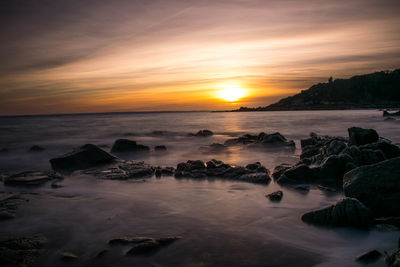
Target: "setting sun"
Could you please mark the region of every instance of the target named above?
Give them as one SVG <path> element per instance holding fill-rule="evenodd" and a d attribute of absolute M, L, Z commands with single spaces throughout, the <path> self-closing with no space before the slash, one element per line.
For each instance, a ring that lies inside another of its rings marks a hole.
<path fill-rule="evenodd" d="M 245 89 L 244 89 L 239 85 L 235 83 L 229 83 L 221 85 L 220 86 L 221 90 L 218 91 L 218 96 L 222 99 L 229 102 L 233 102 L 236 101 L 245 96 Z"/>

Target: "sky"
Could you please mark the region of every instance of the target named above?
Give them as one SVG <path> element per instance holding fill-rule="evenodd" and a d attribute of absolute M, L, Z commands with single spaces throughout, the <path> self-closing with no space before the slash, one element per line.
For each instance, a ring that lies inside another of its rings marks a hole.
<path fill-rule="evenodd" d="M 247 1 L 241 0 L 141 0 L 34 0 L 1 0 L 0 5 L 0 115 L 132 111 L 185 110 L 216 110 L 235 109 L 241 106 L 255 107 L 268 105 L 284 97 L 298 93 L 315 83 L 327 81 L 329 77 L 342 78 L 376 71 L 400 68 L 400 0 L 262 0 Z"/>

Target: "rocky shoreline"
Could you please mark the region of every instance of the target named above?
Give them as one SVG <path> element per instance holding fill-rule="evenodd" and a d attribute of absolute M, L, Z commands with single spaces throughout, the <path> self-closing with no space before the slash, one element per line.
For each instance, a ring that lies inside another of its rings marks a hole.
<path fill-rule="evenodd" d="M 348 129 L 348 137 L 322 136 L 311 133 L 309 138 L 301 140 L 301 154 L 298 162 L 294 165 L 283 163 L 275 167 L 272 172 L 259 162 L 239 166 L 214 159 L 205 162 L 201 160 L 190 160 L 179 163 L 175 166 L 153 166 L 142 161 L 124 161 L 113 153 L 150 153 L 150 148 L 127 139 L 119 139 L 115 141 L 110 153 L 92 144 L 87 144 L 69 153 L 49 160 L 53 170 L 45 172 L 31 171 L 2 176 L 3 184 L 8 187 L 35 187 L 50 183 L 54 189 L 63 186 L 61 182 L 74 172 L 78 172 L 101 179 L 114 180 L 146 180 L 153 177 L 173 176 L 177 179 L 218 179 L 238 181 L 268 185 L 272 180 L 283 188 L 291 188 L 307 190 L 311 187 L 330 192 L 343 192 L 343 199 L 332 205 L 321 209 L 307 212 L 300 219 L 305 223 L 327 227 L 353 227 L 366 230 L 383 228 L 400 229 L 400 147 L 381 137 L 375 130 L 353 127 Z M 44 237 L 39 240 L 35 237 L 13 237 L 0 243 L 0 260 L 10 259 L 7 266 L 24 266 L 33 261 L 36 256 L 43 252 Z M 247 149 L 277 149 L 288 150 L 295 148 L 295 141 L 286 139 L 281 133 L 260 133 L 256 135 L 244 135 L 240 137 L 226 140 L 223 144 L 211 144 L 209 148 L 217 152 L 229 146 L 241 146 Z M 163 247 L 183 237 L 144 237 L 122 238 L 112 239 L 110 243 L 136 244 L 127 253 L 128 255 L 149 254 L 155 253 Z M 25 200 L 21 194 L 3 193 L 0 203 L 0 220 L 12 220 L 15 216 L 15 211 Z M 400 266 L 399 251 L 386 255 L 386 262 L 391 266 Z M 279 203 L 284 196 L 284 192 L 280 190 L 265 196 L 271 201 Z M 206 138 L 214 133 L 208 130 L 201 130 L 195 134 L 192 134 L 193 138 Z M 59 259 L 63 260 L 77 260 L 75 256 L 66 251 Z M 33 244 L 29 246 L 21 245 L 10 247 L 10 242 Z M 166 146 L 156 146 L 153 151 L 167 151 Z M 371 253 L 361 259 L 372 257 L 378 259 L 377 253 Z M 107 252 L 99 252 L 99 257 Z M 21 255 L 18 259 L 12 255 Z"/>

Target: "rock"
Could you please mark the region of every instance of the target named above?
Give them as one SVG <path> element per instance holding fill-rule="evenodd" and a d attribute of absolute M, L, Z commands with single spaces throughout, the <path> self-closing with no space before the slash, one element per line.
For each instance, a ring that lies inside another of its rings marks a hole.
<path fill-rule="evenodd" d="M 87 144 L 69 153 L 64 155 L 60 157 L 51 159 L 50 162 L 53 169 L 56 170 L 69 171 L 81 169 L 85 169 L 115 162 L 117 158 L 96 146 L 91 144 Z"/>
<path fill-rule="evenodd" d="M 376 216 L 400 216 L 400 205 L 396 204 L 400 202 L 400 157 L 396 157 L 376 164 L 359 167 L 345 174 L 343 180 L 343 186 L 344 192 L 347 197 L 351 197 L 359 199 L 363 204 L 371 209 Z"/>
<path fill-rule="evenodd" d="M 357 146 L 352 145 L 352 146 L 347 147 L 339 154 L 341 155 L 345 155 L 349 156 L 353 159 L 353 163 L 358 166 L 362 164 L 362 160 L 361 151 Z"/>
<path fill-rule="evenodd" d="M 228 146 L 231 145 L 240 145 L 238 144 L 245 145 L 252 144 L 265 146 L 268 147 L 289 147 L 294 148 L 295 144 L 293 140 L 287 140 L 283 135 L 278 132 L 270 134 L 267 134 L 263 132 L 262 132 L 257 135 L 253 135 L 247 134 L 237 138 L 227 140 L 224 144 Z"/>
<path fill-rule="evenodd" d="M 309 186 L 311 185 L 303 184 L 299 184 L 301 185 L 297 185 L 292 188 L 298 191 L 302 191 L 301 192 L 305 193 L 309 192 L 311 187 Z"/>
<path fill-rule="evenodd" d="M 377 261 L 380 257 L 381 259 L 382 255 L 379 251 L 375 250 L 371 250 L 371 251 L 365 253 L 361 255 L 356 258 L 356 261 L 366 264 L 368 264 Z"/>
<path fill-rule="evenodd" d="M 321 165 L 321 170 L 319 175 L 324 177 L 325 179 L 328 178 L 332 178 L 337 181 L 335 182 L 338 184 L 342 185 L 342 178 L 343 176 L 346 172 L 346 164 L 347 162 L 352 160 L 351 158 L 346 160 L 343 156 L 332 155 L 327 158 L 324 161 Z"/>
<path fill-rule="evenodd" d="M 279 190 L 279 191 L 274 192 L 267 195 L 265 196 L 268 197 L 270 201 L 275 201 L 277 202 L 281 200 L 283 196 L 283 192 Z"/>
<path fill-rule="evenodd" d="M 160 168 L 156 168 L 155 172 L 155 176 L 158 178 L 160 178 L 162 175 L 161 169 Z"/>
<path fill-rule="evenodd" d="M 289 184 L 308 183 L 315 183 L 318 178 L 316 174 L 316 171 L 308 166 L 303 164 L 300 164 L 284 171 L 281 176 L 277 179 L 277 183 L 280 184 Z"/>
<path fill-rule="evenodd" d="M 386 262 L 388 266 L 395 267 L 400 267 L 400 249 L 397 250 L 397 251 L 390 255 L 387 255 L 386 253 L 385 262 Z"/>
<path fill-rule="evenodd" d="M 102 250 L 94 257 L 98 259 L 100 258 L 102 258 L 110 251 L 107 249 L 103 249 L 105 250 Z"/>
<path fill-rule="evenodd" d="M 207 153 L 213 154 L 220 153 L 224 153 L 228 152 L 228 147 L 225 145 L 217 143 L 214 143 L 208 146 L 204 146 L 200 147 L 200 150 L 204 153 L 209 154 Z"/>
<path fill-rule="evenodd" d="M 34 236 L 32 237 L 21 237 L 4 240 L 0 241 L 0 260 L 1 266 L 9 267 L 20 266 L 28 266 L 32 265 L 40 254 L 44 252 L 43 247 L 47 240 L 44 236 Z"/>
<path fill-rule="evenodd" d="M 69 252 L 64 252 L 62 253 L 61 254 L 60 259 L 64 261 L 69 261 L 78 259 L 78 256 L 73 253 Z"/>
<path fill-rule="evenodd" d="M 162 175 L 167 176 L 173 176 L 175 173 L 175 168 L 173 167 L 164 167 L 160 169 L 162 170 L 161 171 Z"/>
<path fill-rule="evenodd" d="M 111 153 L 138 153 L 149 152 L 150 148 L 147 146 L 142 145 L 135 143 L 137 142 L 132 140 L 126 139 L 117 139 L 114 143 L 111 150 Z"/>
<path fill-rule="evenodd" d="M 214 159 L 213 159 L 206 164 L 202 161 L 192 161 L 190 160 L 185 163 L 179 163 L 177 166 L 175 176 L 177 178 L 184 178 L 182 177 L 201 179 L 212 178 L 216 178 L 234 180 L 238 180 L 250 182 L 255 183 L 270 183 L 269 171 L 259 163 L 252 164 L 248 165 L 250 169 L 245 167 L 237 166 L 233 166 Z"/>
<path fill-rule="evenodd" d="M 151 241 L 155 238 L 147 237 L 118 237 L 120 238 L 115 238 L 109 241 L 109 244 L 112 245 L 120 245 L 133 244 L 140 243 L 148 241 Z"/>
<path fill-rule="evenodd" d="M 378 142 L 379 138 L 379 136 L 377 132 L 373 129 L 365 129 L 357 127 L 352 127 L 348 129 L 349 137 L 349 145 L 354 145 L 358 146 L 367 144 L 372 143 Z"/>
<path fill-rule="evenodd" d="M 371 213 L 369 209 L 359 201 L 353 198 L 346 198 L 329 207 L 307 213 L 302 216 L 302 220 L 307 223 L 319 225 L 332 226 L 348 226 L 360 228 L 366 228 L 369 224 L 371 220 Z"/>
<path fill-rule="evenodd" d="M 382 151 L 387 159 L 398 157 L 400 156 L 400 147 L 396 145 L 386 142 L 376 142 L 378 143 L 373 143 L 361 146 L 360 149 L 365 149 L 378 150 Z"/>
<path fill-rule="evenodd" d="M 208 130 L 200 130 L 195 134 L 194 135 L 194 136 L 201 137 L 208 137 L 213 135 L 214 133 L 212 131 Z"/>
<path fill-rule="evenodd" d="M 282 163 L 284 164 L 281 164 L 275 167 L 273 172 L 271 176 L 272 176 L 274 180 L 277 180 L 284 172 L 292 167 L 292 165 L 286 163 Z"/>
<path fill-rule="evenodd" d="M 320 147 L 312 145 L 307 145 L 309 146 L 302 147 L 302 152 L 300 156 L 300 159 L 309 158 L 316 155 L 320 153 Z"/>
<path fill-rule="evenodd" d="M 35 145 L 31 147 L 28 151 L 29 152 L 41 152 L 45 150 L 44 148 L 37 145 Z"/>
<path fill-rule="evenodd" d="M 59 175 L 53 172 L 28 171 L 25 172 L 17 173 L 4 178 L 4 184 L 8 186 L 10 185 L 17 186 L 36 186 L 41 185 L 53 179 L 62 179 L 62 176 Z"/>
<path fill-rule="evenodd" d="M 167 246 L 171 244 L 175 241 L 182 238 L 183 237 L 177 236 L 173 236 L 175 237 L 170 237 L 154 239 L 149 240 L 142 242 L 139 243 L 130 249 L 126 254 L 129 255 L 138 255 L 149 254 L 153 254 L 159 251 L 162 247 Z"/>
<path fill-rule="evenodd" d="M 63 185 L 58 181 L 56 181 L 52 183 L 51 186 L 51 187 L 56 189 L 57 188 L 61 188 L 65 186 Z"/>
<path fill-rule="evenodd" d="M 155 172 L 155 168 L 147 164 L 142 161 L 121 161 L 121 162 L 105 169 L 101 170 L 89 170 L 84 173 L 88 174 L 92 174 L 102 179 L 116 180 L 139 179 L 148 178 L 152 177 Z"/>
<path fill-rule="evenodd" d="M 167 147 L 163 145 L 158 145 L 160 146 L 155 146 L 155 151 L 158 152 L 166 152 L 167 151 Z"/>
<path fill-rule="evenodd" d="M 7 220 L 15 218 L 15 214 L 18 207 L 24 202 L 28 201 L 28 200 L 21 197 L 21 194 L 7 193 L 1 193 L 0 196 L 0 220 Z"/>

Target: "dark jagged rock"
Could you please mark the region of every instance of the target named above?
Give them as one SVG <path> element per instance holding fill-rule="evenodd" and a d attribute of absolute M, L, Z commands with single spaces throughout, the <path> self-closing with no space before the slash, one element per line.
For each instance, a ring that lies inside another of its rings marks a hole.
<path fill-rule="evenodd" d="M 114 156 L 94 145 L 90 144 L 86 144 L 70 153 L 64 155 L 60 157 L 51 159 L 50 161 L 51 165 L 54 170 L 69 171 L 84 169 L 95 167 L 115 162 L 118 159 Z"/>
<path fill-rule="evenodd" d="M 28 151 L 29 152 L 41 152 L 45 150 L 44 148 L 37 145 L 35 145 L 31 147 L 30 148 Z"/>
<path fill-rule="evenodd" d="M 190 160 L 185 163 L 179 163 L 177 166 L 175 176 L 177 178 L 184 178 L 182 177 L 191 178 L 203 179 L 210 178 L 215 178 L 245 181 L 255 183 L 270 183 L 269 171 L 259 163 L 251 164 L 247 165 L 250 169 L 246 167 L 236 166 L 230 165 L 214 159 L 205 163 L 199 160 L 195 161 L 190 161 Z"/>
<path fill-rule="evenodd" d="M 156 169 L 150 165 L 146 164 L 142 161 L 121 161 L 121 162 L 105 169 L 97 170 L 89 170 L 84 173 L 89 174 L 93 174 L 98 177 L 102 179 L 116 180 L 139 179 L 152 177 Z"/>
<path fill-rule="evenodd" d="M 166 152 L 167 151 L 167 147 L 164 145 L 158 145 L 160 146 L 155 146 L 155 151 L 158 152 Z"/>
<path fill-rule="evenodd" d="M 279 191 L 274 192 L 267 195 L 265 196 L 269 198 L 269 200 L 278 202 L 279 201 L 281 200 L 283 196 L 283 192 L 279 190 Z"/>
<path fill-rule="evenodd" d="M 1 266 L 8 267 L 12 267 L 19 266 L 24 267 L 32 265 L 40 254 L 44 252 L 43 247 L 47 241 L 46 237 L 40 236 L 34 236 L 32 237 L 22 237 L 9 239 L 0 241 L 0 260 Z"/>
<path fill-rule="evenodd" d="M 365 253 L 357 257 L 356 260 L 357 261 L 361 263 L 367 264 L 372 263 L 376 261 L 380 258 L 382 257 L 382 255 L 379 251 L 375 250 L 371 250 L 371 251 Z"/>
<path fill-rule="evenodd" d="M 346 198 L 329 207 L 315 211 L 307 213 L 302 216 L 302 220 L 307 223 L 319 225 L 334 226 L 349 226 L 361 228 L 366 228 L 369 224 L 371 220 L 371 213 L 369 209 L 362 203 L 356 199 L 350 198 Z"/>
<path fill-rule="evenodd" d="M 212 131 L 208 130 L 200 130 L 195 134 L 190 134 L 197 137 L 209 137 L 215 134 Z"/>
<path fill-rule="evenodd" d="M 283 135 L 278 132 L 270 134 L 267 134 L 263 132 L 261 132 L 261 133 L 257 135 L 253 135 L 247 134 L 237 138 L 227 140 L 224 144 L 228 146 L 233 145 L 246 145 L 251 144 L 264 146 L 269 147 L 289 147 L 294 148 L 295 144 L 293 140 L 287 140 Z"/>
<path fill-rule="evenodd" d="M 111 153 L 138 153 L 149 152 L 150 148 L 148 146 L 137 144 L 136 141 L 131 140 L 127 139 L 117 139 L 114 143 L 111 150 Z"/>
<path fill-rule="evenodd" d="M 375 143 L 379 141 L 379 136 L 377 132 L 373 129 L 365 129 L 357 127 L 352 127 L 348 129 L 349 137 L 349 145 L 356 145 L 358 146 L 367 144 L 371 143 Z"/>
<path fill-rule="evenodd" d="M 36 186 L 41 185 L 51 180 L 56 179 L 62 179 L 63 177 L 58 174 L 54 172 L 50 172 L 30 171 L 14 174 L 4 178 L 4 184 L 7 185 L 11 185 L 16 186 L 20 185 L 27 186 Z"/>
<path fill-rule="evenodd" d="M 290 184 L 309 183 L 315 183 L 318 178 L 317 174 L 315 169 L 309 167 L 309 166 L 302 164 L 300 164 L 284 171 L 281 176 L 277 179 L 277 183 L 280 184 Z"/>
<path fill-rule="evenodd" d="M 400 157 L 396 157 L 376 164 L 359 167 L 345 174 L 343 180 L 343 187 L 345 195 L 349 197 L 353 197 L 358 199 L 373 211 L 374 214 L 380 216 L 400 216 L 400 195 Z"/>

